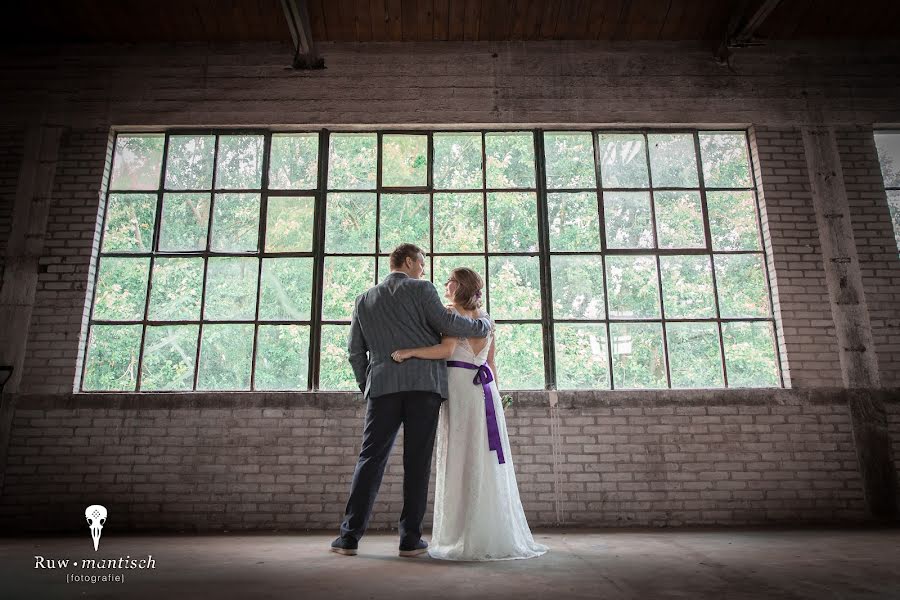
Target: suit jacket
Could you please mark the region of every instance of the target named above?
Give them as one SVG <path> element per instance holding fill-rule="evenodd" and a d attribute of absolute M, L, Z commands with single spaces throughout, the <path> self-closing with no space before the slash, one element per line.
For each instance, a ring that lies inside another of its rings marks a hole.
<path fill-rule="evenodd" d="M 439 299 L 436 289 L 430 281 L 412 278 L 401 272 L 392 272 L 381 282 L 356 298 L 348 340 L 349 358 L 358 386 L 366 398 L 375 397 L 396 392 L 417 390 L 437 392 L 446 400 L 448 393 L 446 361 L 411 358 L 399 364 L 390 357 L 393 350 L 436 345 L 441 343 L 441 333 L 459 337 L 486 337 L 490 330 L 490 322 L 488 318 L 473 319 L 448 311 Z"/>

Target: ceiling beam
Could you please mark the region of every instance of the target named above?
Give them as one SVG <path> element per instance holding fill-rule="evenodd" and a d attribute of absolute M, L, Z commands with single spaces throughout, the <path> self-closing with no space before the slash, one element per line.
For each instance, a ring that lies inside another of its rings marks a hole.
<path fill-rule="evenodd" d="M 763 0 L 752 14 L 748 14 L 750 6 L 755 3 L 754 0 L 742 0 L 737 3 L 730 19 L 727 31 L 715 54 L 718 62 L 726 64 L 731 53 L 729 49 L 747 47 L 763 44 L 754 36 L 759 28 L 783 0 Z"/>
<path fill-rule="evenodd" d="M 296 69 L 325 69 L 324 59 L 318 55 L 313 40 L 307 0 L 282 0 L 282 5 L 294 44 L 295 52 L 292 65 Z"/>

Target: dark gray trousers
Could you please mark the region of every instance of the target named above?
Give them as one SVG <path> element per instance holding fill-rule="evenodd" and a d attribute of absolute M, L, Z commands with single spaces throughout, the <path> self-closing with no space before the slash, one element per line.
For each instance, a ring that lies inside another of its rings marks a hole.
<path fill-rule="evenodd" d="M 385 395 L 369 399 L 361 449 L 353 477 L 350 494 L 340 532 L 359 540 L 366 531 L 374 502 L 381 484 L 388 459 L 401 424 L 404 428 L 404 443 L 403 456 L 404 474 L 403 489 L 404 501 L 399 523 L 400 543 L 413 544 L 420 539 L 426 507 L 433 451 L 442 397 L 437 393 L 425 391 L 409 391 Z"/>

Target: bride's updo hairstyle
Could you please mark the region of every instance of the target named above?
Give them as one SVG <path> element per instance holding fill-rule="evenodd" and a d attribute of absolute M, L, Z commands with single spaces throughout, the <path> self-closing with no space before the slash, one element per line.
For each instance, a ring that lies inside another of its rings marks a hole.
<path fill-rule="evenodd" d="M 454 296 L 453 301 L 467 310 L 475 310 L 481 308 L 483 304 L 482 299 L 482 289 L 484 286 L 483 278 L 474 271 L 468 268 L 463 267 L 452 270 L 451 277 L 457 282 L 457 286 Z"/>

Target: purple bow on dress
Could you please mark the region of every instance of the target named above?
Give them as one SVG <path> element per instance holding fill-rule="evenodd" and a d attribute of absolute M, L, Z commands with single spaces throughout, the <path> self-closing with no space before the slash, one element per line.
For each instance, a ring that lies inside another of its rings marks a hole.
<path fill-rule="evenodd" d="M 489 450 L 497 450 L 498 464 L 504 464 L 505 460 L 502 448 L 501 440 L 494 407 L 493 398 L 489 385 L 494 379 L 493 375 L 489 367 L 485 364 L 480 366 L 462 361 L 447 361 L 447 366 L 463 368 L 477 371 L 472 383 L 476 385 L 481 384 L 484 392 L 487 429 L 489 446 Z"/>

